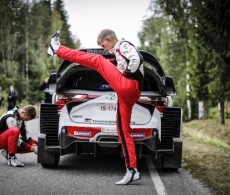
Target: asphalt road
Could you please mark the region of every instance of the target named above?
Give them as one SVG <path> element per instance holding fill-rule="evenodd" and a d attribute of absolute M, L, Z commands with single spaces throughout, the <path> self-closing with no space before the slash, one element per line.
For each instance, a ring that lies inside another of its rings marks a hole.
<path fill-rule="evenodd" d="M 123 186 L 119 186 L 115 185 L 115 182 L 121 180 L 125 172 L 123 160 L 118 156 L 99 156 L 95 158 L 91 155 L 83 155 L 77 158 L 75 155 L 71 154 L 61 157 L 59 167 L 55 169 L 44 169 L 41 165 L 37 163 L 37 159 L 36 155 L 32 153 L 26 154 L 17 154 L 18 159 L 25 163 L 25 168 L 19 168 L 8 166 L 5 158 L 0 154 L 0 195 L 5 195 L 18 194 L 23 195 L 50 194 L 57 195 L 61 194 L 80 195 L 124 195 L 161 195 L 165 194 L 172 195 L 190 195 L 194 194 L 205 195 L 210 194 L 208 190 L 201 185 L 197 180 L 193 179 L 189 173 L 183 169 L 180 169 L 176 172 L 168 172 L 160 170 L 156 170 L 150 159 L 146 157 L 138 160 L 138 168 L 142 176 L 142 179 L 129 185 Z M 38 120 L 34 120 L 28 123 L 28 129 L 32 132 L 31 134 L 35 139 L 38 134 Z"/>

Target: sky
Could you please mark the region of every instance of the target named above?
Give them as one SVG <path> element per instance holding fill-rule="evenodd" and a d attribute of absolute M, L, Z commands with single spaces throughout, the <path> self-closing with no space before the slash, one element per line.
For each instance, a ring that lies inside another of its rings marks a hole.
<path fill-rule="evenodd" d="M 80 39 L 81 43 L 81 48 L 91 48 L 98 47 L 97 42 L 97 37 L 100 31 L 107 28 L 114 30 L 116 32 L 118 39 L 124 38 L 132 43 L 137 46 L 141 46 L 140 45 L 138 37 L 138 32 L 141 31 L 142 27 L 143 20 L 147 18 L 149 13 L 148 8 L 151 0 L 116 0 L 112 1 L 108 0 L 65 0 L 64 2 L 66 11 L 69 18 L 67 23 L 71 26 L 70 30 L 72 35 L 76 36 Z"/>

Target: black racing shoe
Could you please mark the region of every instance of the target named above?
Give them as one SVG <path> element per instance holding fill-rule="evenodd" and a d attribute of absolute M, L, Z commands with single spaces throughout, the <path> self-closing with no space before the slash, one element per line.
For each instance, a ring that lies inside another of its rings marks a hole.
<path fill-rule="evenodd" d="M 18 160 L 16 156 L 8 156 L 8 165 L 16 167 L 24 167 L 24 164 Z"/>
<path fill-rule="evenodd" d="M 8 159 L 8 150 L 5 149 L 1 151 L 1 153 L 6 159 L 7 161 Z"/>

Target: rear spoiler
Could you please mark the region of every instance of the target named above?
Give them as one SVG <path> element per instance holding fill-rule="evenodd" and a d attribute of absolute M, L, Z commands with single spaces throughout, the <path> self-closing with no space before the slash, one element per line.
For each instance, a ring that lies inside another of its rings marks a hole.
<path fill-rule="evenodd" d="M 148 62 L 153 69 L 155 69 L 155 70 L 161 77 L 165 76 L 165 74 L 159 62 L 155 56 L 148 52 L 147 51 L 139 50 L 139 51 L 142 55 L 144 59 L 144 61 Z M 97 54 L 101 55 L 107 59 L 115 58 L 114 57 L 114 56 L 105 51 L 101 48 L 93 48 L 89 49 L 79 49 L 79 51 L 82 51 Z M 61 75 L 64 70 L 65 72 L 65 69 L 73 62 L 71 62 L 64 60 L 57 72 L 59 76 L 60 75 Z"/>
<path fill-rule="evenodd" d="M 145 62 L 147 62 L 149 66 L 151 66 L 159 76 L 161 79 L 164 86 L 165 94 L 168 96 L 174 96 L 176 95 L 176 91 L 174 86 L 173 79 L 170 77 L 165 75 L 165 74 L 159 62 L 155 56 L 148 52 L 147 51 L 139 50 L 143 57 Z M 53 75 L 50 75 L 49 82 L 49 90 L 53 92 L 57 91 L 56 90 L 57 84 L 61 78 L 63 73 L 68 70 L 68 68 L 72 63 L 72 62 L 64 60 L 57 72 L 58 73 L 53 73 Z M 106 52 L 101 48 L 92 48 L 90 49 L 78 49 L 81 51 L 97 54 L 101 55 L 107 59 L 115 58 L 114 57 L 114 55 L 109 54 L 111 53 Z"/>

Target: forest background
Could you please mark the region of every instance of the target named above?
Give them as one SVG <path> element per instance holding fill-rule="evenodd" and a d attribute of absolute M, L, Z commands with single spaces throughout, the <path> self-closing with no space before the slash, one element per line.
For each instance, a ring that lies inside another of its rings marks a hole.
<path fill-rule="evenodd" d="M 196 0 L 176 0 L 172 1 L 156 0 L 152 0 L 149 6 L 150 15 L 147 19 L 143 20 L 143 28 L 138 34 L 140 45 L 139 49 L 149 51 L 157 57 L 164 69 L 166 74 L 172 76 L 178 94 L 173 98 L 174 106 L 183 107 L 183 118 L 185 122 L 197 118 L 215 118 L 219 120 L 220 124 L 225 124 L 225 119 L 230 117 L 229 104 L 230 94 L 230 1 L 228 0 L 204 0 L 200 1 Z M 48 57 L 46 52 L 52 33 L 58 29 L 62 32 L 61 41 L 63 45 L 67 45 L 72 48 L 81 48 L 81 42 L 72 36 L 68 22 L 68 14 L 64 8 L 64 0 L 58 0 L 54 1 L 46 0 L 0 0 L 0 9 L 0 91 L 5 99 L 3 107 L 7 104 L 7 95 L 10 84 L 13 84 L 17 91 L 19 104 L 35 103 L 40 101 L 44 98 L 44 94 L 38 90 L 38 86 L 48 77 L 51 71 L 57 70 L 61 63 L 61 59 Z M 198 104 L 203 108 L 201 117 Z"/>

